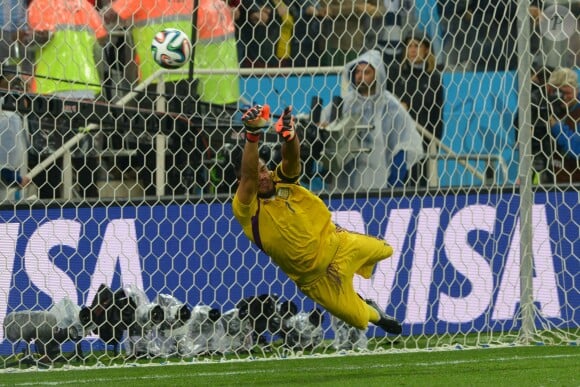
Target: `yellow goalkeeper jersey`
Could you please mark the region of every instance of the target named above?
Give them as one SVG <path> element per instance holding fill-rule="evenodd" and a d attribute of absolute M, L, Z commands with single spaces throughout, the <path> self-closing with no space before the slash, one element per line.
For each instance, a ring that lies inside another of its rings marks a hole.
<path fill-rule="evenodd" d="M 331 214 L 324 202 L 316 195 L 299 185 L 296 178 L 290 181 L 281 178 L 280 165 L 272 174 L 276 187 L 276 194 L 268 199 L 256 198 L 248 205 L 243 205 L 235 194 L 233 201 L 233 211 L 234 215 L 241 225 L 246 236 L 265 252 L 289 277 L 300 285 L 308 284 L 323 274 L 334 256 L 338 247 L 338 239 L 335 226 L 331 219 Z"/>

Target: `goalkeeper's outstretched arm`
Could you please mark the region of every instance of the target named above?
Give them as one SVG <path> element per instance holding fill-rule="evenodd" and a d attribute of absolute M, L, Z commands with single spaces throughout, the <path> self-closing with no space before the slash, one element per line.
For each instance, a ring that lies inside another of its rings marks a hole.
<path fill-rule="evenodd" d="M 269 106 L 256 105 L 247 111 L 242 118 L 245 128 L 246 141 L 242 157 L 239 179 L 239 183 L 236 194 L 241 203 L 248 204 L 255 198 L 258 191 L 258 186 L 259 176 L 258 172 L 259 164 L 259 142 L 261 133 L 264 127 L 267 127 L 269 120 Z"/>
<path fill-rule="evenodd" d="M 295 131 L 295 121 L 292 115 L 292 107 L 290 106 L 286 108 L 276 124 L 276 131 L 284 141 L 282 145 L 282 169 L 284 174 L 288 177 L 295 177 L 299 175 L 301 171 L 300 156 L 300 144 L 299 139 Z"/>
<path fill-rule="evenodd" d="M 239 176 L 239 183 L 236 195 L 242 204 L 250 204 L 258 194 L 265 195 L 271 195 L 275 193 L 275 187 L 272 178 L 263 180 L 263 185 L 260 176 L 262 172 L 269 173 L 265 163 L 259 160 L 259 145 L 260 137 L 264 129 L 268 127 L 270 111 L 268 105 L 256 105 L 245 112 L 242 118 L 244 124 L 246 141 L 242 158 Z M 301 171 L 300 156 L 300 143 L 295 131 L 294 119 L 291 114 L 293 107 L 287 107 L 277 122 L 275 127 L 278 134 L 284 141 L 282 148 L 282 173 L 289 178 L 299 177 Z"/>
<path fill-rule="evenodd" d="M 237 190 L 237 195 L 241 203 L 245 204 L 249 204 L 256 195 L 258 187 L 258 142 L 254 142 L 246 141 L 242 157 L 241 168 L 241 173 Z"/>

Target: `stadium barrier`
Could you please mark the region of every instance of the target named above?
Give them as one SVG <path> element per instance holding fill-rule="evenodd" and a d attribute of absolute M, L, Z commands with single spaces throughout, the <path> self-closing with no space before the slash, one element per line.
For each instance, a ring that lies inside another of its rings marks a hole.
<path fill-rule="evenodd" d="M 213 203 L 117 205 L 112 203 L 105 206 L 90 206 L 0 210 L 0 266 L 0 321 L 11 311 L 31 309 L 44 310 L 66 297 L 81 306 L 90 304 L 102 283 L 115 288 L 132 285 L 143 290 L 152 301 L 160 293 L 170 294 L 189 306 L 208 305 L 226 312 L 244 297 L 265 293 L 281 295 L 296 302 L 300 309 L 310 310 L 314 305 L 297 290 L 293 283 L 244 237 L 232 214 L 230 204 Z M 419 198 L 406 196 L 387 198 L 329 198 L 335 223 L 349 229 L 383 237 L 394 247 L 395 255 L 379 265 L 371 280 L 358 280 L 354 283 L 362 295 L 375 298 L 389 313 L 403 322 L 405 335 L 428 337 L 432 335 L 487 332 L 500 340 L 519 327 L 519 269 L 520 239 L 517 195 L 507 192 L 483 192 L 479 191 Z M 578 211 L 577 191 L 536 193 L 533 208 L 534 303 L 539 307 L 535 322 L 538 330 L 549 326 L 558 329 L 580 327 L 580 306 L 577 293 L 579 239 L 575 216 Z M 13 345 L 4 339 L 0 347 L 0 355 L 12 355 Z M 328 318 L 324 327 L 326 339 L 332 337 Z"/>

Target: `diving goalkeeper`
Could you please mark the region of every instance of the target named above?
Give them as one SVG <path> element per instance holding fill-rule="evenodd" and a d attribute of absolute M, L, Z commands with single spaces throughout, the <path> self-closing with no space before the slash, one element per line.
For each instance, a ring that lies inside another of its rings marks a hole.
<path fill-rule="evenodd" d="M 274 171 L 270 171 L 263 160 L 259 158 L 258 148 L 261 134 L 269 122 L 269 107 L 257 105 L 246 111 L 242 118 L 245 126 L 246 138 L 241 164 L 238 169 L 239 185 L 233 200 L 233 212 L 247 237 L 271 258 L 297 285 L 302 292 L 337 317 L 356 328 L 366 329 L 370 321 L 389 333 L 399 335 L 402 331 L 401 324 L 391 318 L 372 300 L 364 300 L 354 291 L 353 278 L 355 273 L 369 279 L 377 262 L 392 256 L 393 249 L 385 241 L 369 236 L 351 232 L 336 226 L 331 220 L 331 213 L 320 198 L 299 184 L 301 170 L 300 157 L 300 142 L 295 130 L 291 107 L 286 108 L 275 125 L 276 131 L 282 139 L 282 161 Z"/>

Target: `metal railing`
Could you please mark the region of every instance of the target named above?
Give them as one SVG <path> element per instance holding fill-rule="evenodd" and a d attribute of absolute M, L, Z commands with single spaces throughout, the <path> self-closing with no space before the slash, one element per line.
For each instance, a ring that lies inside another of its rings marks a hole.
<path fill-rule="evenodd" d="M 421 125 L 417 124 L 417 129 L 423 137 L 429 141 L 429 147 L 427 156 L 430 162 L 428 168 L 428 187 L 439 187 L 437 160 L 455 160 L 474 176 L 479 179 L 484 183 L 488 181 L 487 171 L 494 171 L 493 183 L 498 185 L 501 184 L 493 166 L 494 161 L 497 163 L 501 170 L 504 180 L 507 180 L 508 173 L 508 169 L 504 159 L 501 156 L 492 154 L 459 154 L 455 152 Z M 481 162 L 483 159 L 486 163 L 486 169 L 482 172 L 468 161 Z M 445 152 L 442 155 L 438 150 Z"/>

